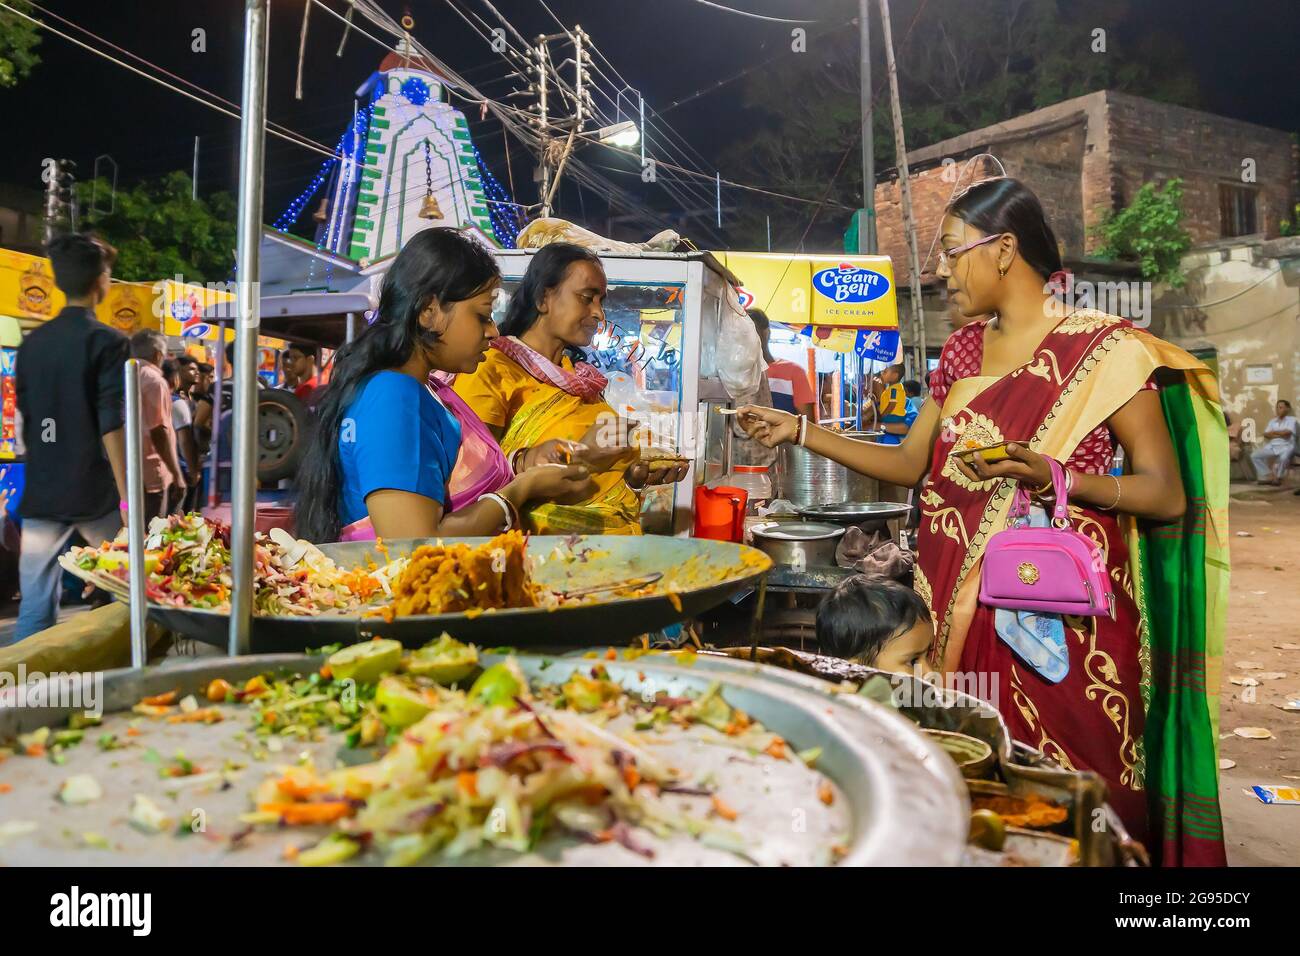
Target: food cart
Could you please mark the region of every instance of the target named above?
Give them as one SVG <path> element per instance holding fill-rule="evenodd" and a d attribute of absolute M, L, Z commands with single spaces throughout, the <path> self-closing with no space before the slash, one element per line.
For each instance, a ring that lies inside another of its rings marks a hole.
<path fill-rule="evenodd" d="M 583 657 L 520 654 L 518 664 L 486 653 L 470 662 L 482 671 L 461 714 L 489 729 L 482 704 L 518 704 L 502 742 L 473 765 L 495 771 L 497 785 L 521 755 L 550 767 L 578 762 L 547 757 L 574 745 L 598 746 L 605 776 L 579 781 L 587 791 L 632 793 L 648 773 L 655 786 L 641 807 L 667 792 L 675 799 L 711 798 L 711 815 L 739 825 L 743 858 L 752 863 L 955 864 L 963 858 L 970 803 L 956 764 L 900 716 L 870 701 L 840 696 L 822 683 L 791 681 L 751 661 L 748 671 L 724 671 L 610 650 L 599 665 Z M 315 862 L 344 862 L 378 836 L 390 836 L 388 862 L 417 862 L 436 846 L 443 802 L 405 805 L 397 826 L 333 831 L 331 826 L 367 800 L 317 799 L 339 785 L 291 771 L 274 784 L 276 802 L 259 803 L 253 822 L 240 815 L 253 792 L 221 771 L 201 775 L 183 754 L 162 770 L 113 755 L 117 739 L 133 730 L 132 714 L 146 719 L 162 753 L 184 748 L 210 766 L 221 746 L 252 736 L 236 729 L 251 714 L 261 740 L 291 706 L 261 707 L 256 699 L 268 694 L 298 695 L 292 708 L 316 702 L 345 658 L 301 653 L 254 658 L 255 519 L 257 337 L 237 336 L 232 525 L 229 541 L 233 583 L 229 612 L 218 616 L 230 657 L 167 668 L 146 666 L 146 577 L 137 362 L 126 363 L 131 567 L 145 572 L 129 576 L 132 666 L 100 677 L 101 753 L 77 753 L 79 774 L 39 758 L 47 746 L 77 747 L 84 726 L 52 731 L 84 708 L 57 695 L 52 681 L 39 682 L 40 704 L 0 698 L 0 736 L 36 735 L 5 773 L 25 760 L 38 760 L 9 800 L 28 819 L 8 821 L 4 862 L 86 864 L 115 840 L 123 862 L 284 864 L 311 853 Z M 706 253 L 605 256 L 611 286 L 609 319 L 595 350 L 628 412 L 651 416 L 651 436 L 670 442 L 693 461 L 688 481 L 650 508 L 670 532 L 688 529 L 690 503 L 681 492 L 730 470 L 732 445 L 709 408 L 736 400 L 724 386 L 719 359 L 729 286 L 724 268 Z M 245 14 L 245 66 L 240 158 L 239 273 L 246 289 L 258 282 L 267 24 L 266 3 L 249 0 Z M 399 733 L 392 743 L 399 761 L 450 733 L 447 721 L 394 642 L 372 641 L 367 617 L 343 621 L 362 648 L 344 657 L 372 665 L 369 674 L 339 672 L 338 696 L 390 679 L 389 731 L 431 720 L 429 739 Z M 713 735 L 700 746 L 668 720 L 672 761 L 694 772 L 689 780 L 654 768 L 654 758 L 606 725 L 584 724 L 569 705 L 583 688 L 614 703 L 636 696 L 652 731 L 654 708 L 681 708 L 692 730 Z M 591 811 L 568 807 L 598 848 L 565 847 L 552 862 L 634 864 L 655 855 L 622 819 L 591 822 Z M 113 780 L 117 797 L 184 777 L 203 777 L 205 807 L 173 794 L 190 834 L 209 809 L 227 829 L 202 840 L 175 838 L 176 820 L 143 791 L 132 797 L 129 823 L 95 776 Z M 495 826 L 493 806 L 479 802 L 462 833 L 520 855 L 533 851 L 530 827 L 521 823 L 518 802 L 502 807 L 504 827 Z M 674 824 L 655 834 L 665 859 L 688 865 L 722 862 L 700 835 L 725 829 L 710 821 L 704 831 Z M 420 787 L 437 779 L 467 812 L 479 796 L 473 773 L 440 761 L 417 767 Z M 737 545 L 663 539 L 681 550 L 670 555 L 661 576 Z M 307 734 L 299 764 L 333 758 L 339 738 Z M 617 636 L 615 627 L 592 626 L 566 635 L 568 643 L 598 646 Z M 809 805 L 808 826 L 789 826 L 788 803 L 771 799 L 772 787 Z M 751 557 L 725 576 L 721 593 L 771 567 Z M 746 759 L 731 761 L 716 746 L 758 728 Z M 237 310 L 240 330 L 258 332 L 260 301 L 243 296 Z M 508 284 L 522 276 L 528 252 L 500 253 Z M 528 686 L 561 681 L 574 689 L 527 704 Z M 281 848 L 283 827 L 301 825 L 315 846 Z M 396 635 L 409 650 L 456 621 L 431 620 L 429 633 Z M 574 552 L 557 560 L 590 569 L 609 557 Z M 511 610 L 536 622 L 566 617 L 539 606 Z M 659 594 L 679 615 L 693 609 L 678 594 Z M 638 604 L 633 600 L 616 625 L 635 629 Z M 710 778 L 720 779 L 745 813 L 724 801 Z M 418 708 L 414 721 L 397 720 L 400 705 Z M 64 820 L 63 830 L 38 823 L 45 814 Z M 624 544 L 628 568 L 645 556 Z M 251 762 L 279 762 L 251 747 Z M 476 862 L 514 862 L 497 855 Z"/>

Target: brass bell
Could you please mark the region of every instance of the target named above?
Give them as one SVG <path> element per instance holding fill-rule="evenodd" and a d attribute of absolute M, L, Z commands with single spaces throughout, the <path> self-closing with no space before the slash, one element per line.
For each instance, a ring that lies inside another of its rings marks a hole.
<path fill-rule="evenodd" d="M 323 223 L 327 221 L 328 217 L 328 207 L 329 205 L 327 196 L 323 196 L 319 206 L 313 215 L 313 220 L 318 223 Z"/>
<path fill-rule="evenodd" d="M 430 220 L 442 219 L 443 215 L 435 197 L 430 192 L 424 199 L 418 214 L 419 218 Z"/>

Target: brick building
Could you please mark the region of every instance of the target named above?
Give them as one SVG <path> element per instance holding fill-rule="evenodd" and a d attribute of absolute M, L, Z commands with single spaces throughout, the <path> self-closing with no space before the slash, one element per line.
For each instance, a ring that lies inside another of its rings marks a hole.
<path fill-rule="evenodd" d="M 908 156 L 920 254 L 925 257 L 962 170 L 970 158 L 985 152 L 996 155 L 1010 175 L 1027 182 L 1043 202 L 1066 258 L 1078 259 L 1094 252 L 1100 240 L 1091 232 L 1107 212 L 1124 207 L 1144 183 L 1178 177 L 1183 181 L 1184 222 L 1195 246 L 1241 236 L 1277 237 L 1280 219 L 1291 219 L 1296 193 L 1297 148 L 1288 132 L 1111 91 L 1098 91 L 913 151 Z M 900 285 L 908 281 L 909 263 L 902 227 L 899 184 L 896 177 L 877 184 L 876 198 L 879 251 L 892 257 Z M 933 279 L 934 255 L 922 265 L 923 279 Z M 996 167 L 981 159 L 978 175 L 997 174 Z"/>

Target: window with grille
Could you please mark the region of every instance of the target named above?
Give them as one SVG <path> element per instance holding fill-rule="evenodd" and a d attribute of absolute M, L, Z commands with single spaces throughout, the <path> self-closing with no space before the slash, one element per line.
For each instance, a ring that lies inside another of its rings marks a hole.
<path fill-rule="evenodd" d="M 1257 233 L 1256 198 L 1256 191 L 1250 188 L 1233 184 L 1220 184 L 1219 190 L 1222 237 L 1227 238 L 1251 235 Z"/>

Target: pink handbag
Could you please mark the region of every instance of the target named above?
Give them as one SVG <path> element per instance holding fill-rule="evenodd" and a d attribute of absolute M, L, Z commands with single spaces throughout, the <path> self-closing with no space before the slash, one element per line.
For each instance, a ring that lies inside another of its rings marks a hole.
<path fill-rule="evenodd" d="M 1114 597 L 1101 548 L 1092 538 L 1071 528 L 1068 519 L 1068 499 L 1062 465 L 1049 457 L 1055 495 L 1051 527 L 1037 528 L 1017 524 L 1029 515 L 1030 497 L 1023 487 L 1017 487 L 1009 515 L 1010 527 L 990 537 L 983 559 L 979 598 L 980 602 L 991 607 L 1069 615 L 1114 617 Z"/>

